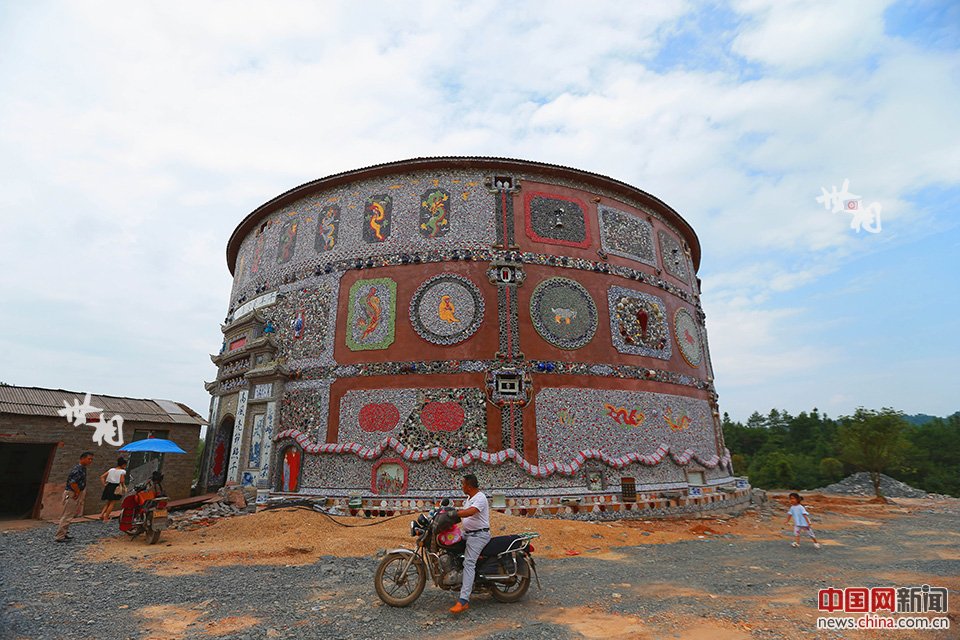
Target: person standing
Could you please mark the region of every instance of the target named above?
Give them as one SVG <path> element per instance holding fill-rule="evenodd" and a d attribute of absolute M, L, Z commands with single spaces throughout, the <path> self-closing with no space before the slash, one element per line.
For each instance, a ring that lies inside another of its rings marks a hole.
<path fill-rule="evenodd" d="M 786 520 L 788 524 L 791 518 L 794 520 L 794 533 L 795 539 L 791 546 L 795 548 L 799 548 L 799 542 L 801 533 L 805 533 L 813 540 L 815 548 L 820 549 L 821 547 L 814 533 L 808 512 L 802 504 L 802 498 L 799 493 L 794 492 L 789 494 L 790 506 Z"/>
<path fill-rule="evenodd" d="M 125 485 L 126 470 L 127 460 L 120 456 L 117 460 L 117 465 L 103 473 L 100 477 L 103 488 L 101 499 L 106 503 L 100 515 L 102 521 L 105 522 L 109 521 L 111 512 L 116 501 L 123 496 Z"/>
<path fill-rule="evenodd" d="M 92 462 L 95 455 L 91 452 L 87 451 L 81 454 L 78 464 L 73 467 L 67 477 L 63 500 L 63 510 L 55 537 L 55 542 L 64 542 L 72 539 L 68 532 L 70 521 L 82 511 L 84 502 L 87 476 L 86 475 L 87 468 Z"/>
<path fill-rule="evenodd" d="M 458 614 L 468 609 L 476 572 L 476 564 L 481 552 L 490 540 L 489 509 L 487 497 L 479 489 L 478 480 L 474 474 L 466 474 L 462 480 L 462 489 L 468 497 L 464 504 L 464 508 L 458 511 L 466 543 L 460 595 L 454 606 L 450 609 L 451 613 Z"/>

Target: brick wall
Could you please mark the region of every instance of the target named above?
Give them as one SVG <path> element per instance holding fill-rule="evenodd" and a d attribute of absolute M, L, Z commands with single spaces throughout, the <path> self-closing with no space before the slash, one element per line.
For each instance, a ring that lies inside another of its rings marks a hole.
<path fill-rule="evenodd" d="M 119 454 L 117 448 L 106 444 L 98 446 L 92 440 L 93 428 L 88 426 L 74 427 L 63 418 L 0 413 L 0 443 L 58 443 L 43 494 L 43 505 L 40 515 L 44 519 L 59 518 L 67 473 L 78 462 L 81 452 L 89 450 L 95 454 L 94 462 L 88 467 L 87 493 L 84 508 L 86 514 L 97 513 L 102 509 L 100 475 L 115 464 Z M 169 438 L 185 450 L 187 454 L 167 454 L 163 461 L 164 487 L 171 498 L 176 499 L 189 497 L 192 482 L 200 431 L 200 425 L 188 424 L 125 421 L 123 425 L 124 443 L 129 442 L 135 430 L 164 430 L 169 432 Z"/>

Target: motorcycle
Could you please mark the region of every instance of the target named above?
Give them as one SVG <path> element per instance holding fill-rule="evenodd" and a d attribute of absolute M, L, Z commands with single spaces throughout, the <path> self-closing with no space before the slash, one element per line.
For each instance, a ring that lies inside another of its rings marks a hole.
<path fill-rule="evenodd" d="M 163 494 L 162 490 L 147 485 L 150 483 L 142 483 L 134 486 L 134 492 L 124 498 L 121 504 L 122 511 L 119 523 L 119 529 L 134 538 L 141 533 L 145 533 L 145 539 L 148 544 L 156 544 L 160 537 L 162 531 L 168 527 L 168 516 L 167 505 L 169 498 Z"/>
<path fill-rule="evenodd" d="M 416 538 L 416 549 L 398 548 L 386 553 L 377 568 L 375 575 L 375 589 L 379 598 L 386 604 L 395 607 L 405 607 L 414 602 L 423 592 L 428 574 L 436 587 L 448 591 L 459 591 L 461 587 L 464 555 L 467 544 L 458 524 L 461 519 L 445 499 L 440 507 L 420 515 L 410 523 L 410 535 Z M 536 533 L 492 537 L 477 561 L 473 593 L 488 593 L 497 601 L 507 603 L 519 601 L 528 591 L 531 581 L 531 573 L 540 585 L 533 556 L 534 548 L 530 541 L 540 535 Z"/>

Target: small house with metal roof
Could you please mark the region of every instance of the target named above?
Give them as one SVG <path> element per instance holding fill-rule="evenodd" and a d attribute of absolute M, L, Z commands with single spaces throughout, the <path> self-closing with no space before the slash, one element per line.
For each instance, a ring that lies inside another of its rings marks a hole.
<path fill-rule="evenodd" d="M 96 513 L 102 508 L 100 474 L 116 464 L 121 444 L 150 437 L 171 439 L 186 451 L 187 455 L 163 456 L 147 453 L 136 453 L 128 456 L 128 479 L 133 484 L 150 478 L 152 471 L 159 469 L 165 474 L 164 486 L 171 498 L 184 498 L 190 495 L 201 428 L 206 422 L 199 414 L 184 404 L 167 400 L 134 398 L 93 394 L 56 389 L 0 385 L 0 518 L 59 518 L 66 476 L 84 451 L 92 451 L 96 457 L 88 472 L 84 514 Z M 108 424 L 115 429 L 109 434 L 104 427 Z"/>

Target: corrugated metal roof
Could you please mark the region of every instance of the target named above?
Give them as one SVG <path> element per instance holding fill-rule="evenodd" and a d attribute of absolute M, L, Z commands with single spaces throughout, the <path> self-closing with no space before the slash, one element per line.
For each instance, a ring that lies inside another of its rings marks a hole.
<path fill-rule="evenodd" d="M 95 394 L 91 394 L 90 404 L 109 415 L 119 414 L 127 421 L 196 424 L 208 424 L 203 418 L 184 404 L 165 400 L 139 399 Z M 59 417 L 58 411 L 64 407 L 64 403 L 72 407 L 75 400 L 82 403 L 86 393 L 63 390 L 32 387 L 0 386 L 0 412 L 24 415 L 35 415 Z"/>
<path fill-rule="evenodd" d="M 183 414 L 185 413 L 181 407 L 177 403 L 170 401 L 159 399 L 153 401 L 166 411 L 171 414 Z"/>

